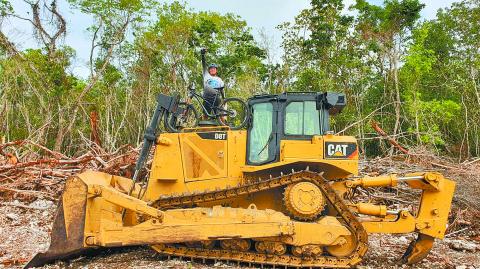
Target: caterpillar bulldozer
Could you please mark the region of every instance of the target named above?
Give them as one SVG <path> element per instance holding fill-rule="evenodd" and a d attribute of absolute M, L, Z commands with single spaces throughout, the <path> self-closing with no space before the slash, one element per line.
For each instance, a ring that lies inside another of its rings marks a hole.
<path fill-rule="evenodd" d="M 37 254 L 24 268 L 30 268 L 69 258 L 102 248 L 148 245 L 165 256 L 186 257 L 199 261 L 218 260 L 250 265 L 296 267 L 348 268 L 360 263 L 368 248 L 368 235 L 372 233 L 398 234 L 403 233 L 417 233 L 416 238 L 408 247 L 401 260 L 408 264 L 416 263 L 427 256 L 436 238 L 443 239 L 456 183 L 435 172 L 422 172 L 403 175 L 392 174 L 373 177 L 358 175 L 359 151 L 355 137 L 335 135 L 330 129 L 330 118 L 341 111 L 346 105 L 345 95 L 337 93 L 289 92 L 276 95 L 256 95 L 247 100 L 250 113 L 247 130 L 233 130 L 224 126 L 185 128 L 176 133 L 158 132 L 158 126 L 167 113 L 179 113 L 178 98 L 159 94 L 157 106 L 150 125 L 146 130 L 144 142 L 132 179 L 93 171 L 86 171 L 68 179 L 52 227 L 50 247 L 47 252 Z M 399 183 L 421 191 L 419 203 L 412 213 L 409 209 L 393 209 L 384 204 L 377 204 L 357 199 L 357 188 L 395 188 Z M 140 177 L 152 148 L 155 148 L 148 177 Z"/>

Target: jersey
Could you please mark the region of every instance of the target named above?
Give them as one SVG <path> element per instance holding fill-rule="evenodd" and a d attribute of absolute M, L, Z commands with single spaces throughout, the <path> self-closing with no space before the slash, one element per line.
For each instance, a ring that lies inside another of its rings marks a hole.
<path fill-rule="evenodd" d="M 215 89 L 225 88 L 223 87 L 225 86 L 223 81 L 220 77 L 216 76 L 211 76 L 211 75 L 207 73 L 208 74 L 204 74 L 205 87 L 209 87 Z"/>

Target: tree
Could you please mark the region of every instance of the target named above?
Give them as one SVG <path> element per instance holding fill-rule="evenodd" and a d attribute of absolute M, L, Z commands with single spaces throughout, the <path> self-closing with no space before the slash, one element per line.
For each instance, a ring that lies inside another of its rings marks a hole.
<path fill-rule="evenodd" d="M 401 101 L 400 84 L 398 75 L 401 61 L 404 54 L 405 44 L 410 38 L 411 31 L 420 17 L 420 12 L 423 8 L 425 4 L 420 4 L 418 0 L 386 0 L 383 6 L 377 6 L 369 3 L 364 0 L 357 0 L 355 4 L 350 8 L 358 12 L 356 28 L 361 34 L 362 37 L 371 52 L 376 54 L 378 58 L 377 67 L 379 71 L 384 77 L 384 89 L 386 93 L 390 93 L 389 99 L 394 101 L 395 119 L 393 134 L 395 136 L 400 130 L 401 126 Z M 393 146 L 390 151 L 393 152 Z"/>
<path fill-rule="evenodd" d="M 264 75 L 259 72 L 265 69 L 262 61 L 265 57 L 265 52 L 258 46 L 245 22 L 232 14 L 221 15 L 213 12 L 193 12 L 189 10 L 182 4 L 176 2 L 172 4 L 160 7 L 157 12 L 157 19 L 145 30 L 138 29 L 138 36 L 133 46 L 136 60 L 137 80 L 140 88 L 147 88 L 146 83 L 160 88 L 164 91 L 177 91 L 184 93 L 187 86 L 194 82 L 201 86 L 202 76 L 200 62 L 199 49 L 203 47 L 208 49 L 208 61 L 217 63 L 220 67 L 219 71 L 221 76 L 227 84 L 227 94 L 237 94 L 254 93 L 260 91 L 260 85 L 248 85 L 247 80 L 254 77 L 258 81 Z"/>
<path fill-rule="evenodd" d="M 413 31 L 413 41 L 408 50 L 408 54 L 405 58 L 405 63 L 401 70 L 401 78 L 404 85 L 403 98 L 405 101 L 406 110 L 410 117 L 414 119 L 415 125 L 415 132 L 417 139 L 417 143 L 425 143 L 436 146 L 445 146 L 445 140 L 442 130 L 448 129 L 454 119 L 460 115 L 460 105 L 457 103 L 458 99 L 452 100 L 451 96 L 433 95 L 427 93 L 429 89 L 424 87 L 424 82 L 427 82 L 432 72 L 437 60 L 433 50 L 426 48 L 426 39 L 430 35 L 431 23 L 426 22 Z"/>
<path fill-rule="evenodd" d="M 443 127 L 442 133 L 445 139 L 451 146 L 447 149 L 451 151 L 461 159 L 480 154 L 480 132 L 478 123 L 480 119 L 480 82 L 478 75 L 480 68 L 480 1 L 473 0 L 455 3 L 449 8 L 437 11 L 437 19 L 432 21 L 429 34 L 425 40 L 425 47 L 433 51 L 437 60 L 432 68 L 434 72 L 425 77 L 425 87 L 424 96 L 429 99 L 438 98 L 451 100 L 462 108 L 453 116 L 456 120 Z"/>
<path fill-rule="evenodd" d="M 345 92 L 350 105 L 339 115 L 333 118 L 331 124 L 334 131 L 358 137 L 362 151 L 370 155 L 382 154 L 390 146 L 378 138 L 369 125 L 369 120 L 374 117 L 390 135 L 401 143 L 413 148 L 419 146 L 452 154 L 460 159 L 480 155 L 480 55 L 480 1 L 467 0 L 438 11 L 436 19 L 419 22 L 419 13 L 424 6 L 415 0 L 387 0 L 381 6 L 359 0 L 351 7 L 353 15 L 345 13 L 341 0 L 311 0 L 311 7 L 300 12 L 293 23 L 284 23 L 279 28 L 284 32 L 282 45 L 285 52 L 282 63 L 274 63 L 270 38 L 264 33 L 259 43 L 254 37 L 246 22 L 236 15 L 211 12 L 196 12 L 177 2 L 161 5 L 152 0 L 117 1 L 69 0 L 70 7 L 91 15 L 95 22 L 87 29 L 91 33 L 90 75 L 82 80 L 69 71 L 76 52 L 63 42 L 64 28 L 68 29 L 61 19 L 66 10 L 59 10 L 55 0 L 40 0 L 24 2 L 33 11 L 29 14 L 17 14 L 8 0 L 0 0 L 0 27 L 3 19 L 28 21 L 34 28 L 32 34 L 38 38 L 38 48 L 21 50 L 0 28 L 0 121 L 1 135 L 10 140 L 28 137 L 55 149 L 73 154 L 92 144 L 87 133 L 94 131 L 97 142 L 102 142 L 102 147 L 112 150 L 124 143 L 139 143 L 159 92 L 184 94 L 191 82 L 199 86 L 203 83 L 198 48 L 208 47 L 208 61 L 220 64 L 220 75 L 227 83 L 227 95 L 246 98 L 258 93 L 277 93 L 285 91 L 328 91 Z M 91 114 L 98 118 L 98 131 L 89 125 Z"/>
<path fill-rule="evenodd" d="M 202 69 L 200 63 L 199 48 L 208 47 L 208 60 L 220 65 L 220 75 L 227 83 L 226 96 L 247 96 L 262 91 L 263 65 L 264 51 L 258 46 L 245 22 L 232 14 L 221 15 L 213 12 L 194 12 L 178 2 L 158 6 L 155 12 L 156 17 L 133 26 L 134 39 L 122 44 L 122 49 L 117 56 L 121 59 L 122 64 L 108 64 L 102 77 L 86 97 L 98 112 L 105 146 L 111 149 L 127 141 L 139 141 L 143 138 L 139 134 L 147 124 L 156 103 L 156 95 L 160 92 L 167 94 L 179 93 L 185 95 L 187 87 L 194 82 L 199 89 L 202 82 Z M 103 61 L 98 61 L 97 68 L 102 65 Z M 108 103 L 108 106 L 101 106 L 102 102 Z"/>
<path fill-rule="evenodd" d="M 354 18 L 342 14 L 343 6 L 342 1 L 338 0 L 321 1 L 317 0 L 312 0 L 310 9 L 303 10 L 295 19 L 294 24 L 289 23 L 285 23 L 279 27 L 284 31 L 283 40 L 283 46 L 285 51 L 284 60 L 286 65 L 290 67 L 290 71 L 295 77 L 292 87 L 299 90 L 309 90 L 320 91 L 323 89 L 335 89 L 342 88 L 341 82 L 342 70 L 344 66 L 345 54 L 348 49 L 348 41 L 349 35 L 348 30 Z"/>

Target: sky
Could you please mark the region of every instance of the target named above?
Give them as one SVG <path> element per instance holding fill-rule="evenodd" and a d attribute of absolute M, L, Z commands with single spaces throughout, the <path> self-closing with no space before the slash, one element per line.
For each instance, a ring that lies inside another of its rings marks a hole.
<path fill-rule="evenodd" d="M 294 17 L 302 10 L 309 7 L 310 0 L 196 0 L 186 1 L 188 6 L 197 11 L 214 11 L 222 14 L 229 13 L 233 13 L 239 15 L 252 29 L 254 34 L 258 39 L 260 31 L 266 32 L 273 44 L 275 60 L 279 61 L 282 52 L 280 46 L 282 33 L 275 26 L 287 21 L 293 21 Z M 75 49 L 77 54 L 72 66 L 71 72 L 81 77 L 85 78 L 89 75 L 89 70 L 87 66 L 90 50 L 90 35 L 86 30 L 88 26 L 93 23 L 93 19 L 89 16 L 69 8 L 65 0 L 59 0 L 59 9 L 65 17 L 67 21 L 67 35 L 64 42 Z M 7 19 L 0 24 L 2 31 L 21 49 L 38 47 L 37 42 L 32 35 L 32 27 L 28 22 L 15 19 Z M 421 14 L 423 19 L 433 19 L 438 9 L 448 7 L 455 1 L 453 0 L 419 0 L 426 5 Z M 21 0 L 13 0 L 12 2 L 15 12 L 22 16 L 28 16 L 27 12 L 28 10 L 27 5 Z M 381 5 L 384 0 L 368 0 L 371 4 Z M 345 0 L 344 4 L 347 9 L 355 0 Z M 166 0 L 166 2 L 171 2 L 174 0 Z"/>

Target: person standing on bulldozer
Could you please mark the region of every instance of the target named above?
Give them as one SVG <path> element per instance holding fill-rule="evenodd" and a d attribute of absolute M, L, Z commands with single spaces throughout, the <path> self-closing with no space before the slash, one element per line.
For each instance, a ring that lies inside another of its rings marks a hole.
<path fill-rule="evenodd" d="M 224 91 L 225 86 L 223 80 L 217 75 L 218 69 L 218 65 L 213 63 L 207 66 L 205 54 L 206 54 L 206 49 L 202 47 L 201 52 L 201 58 L 203 69 L 203 96 L 205 100 L 204 103 L 205 108 L 208 110 L 208 113 L 212 113 L 213 108 L 219 106 L 221 101 L 221 98 L 225 98 Z"/>

